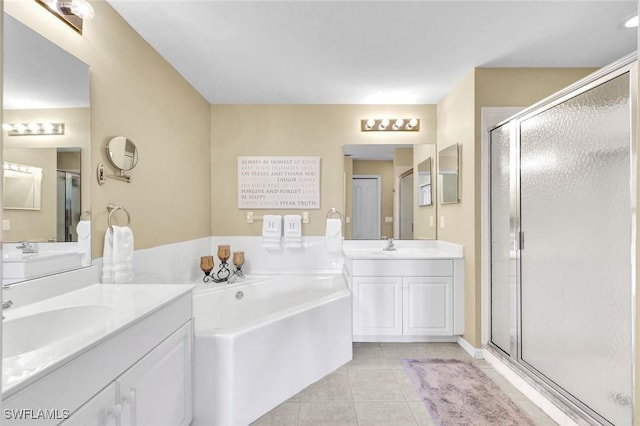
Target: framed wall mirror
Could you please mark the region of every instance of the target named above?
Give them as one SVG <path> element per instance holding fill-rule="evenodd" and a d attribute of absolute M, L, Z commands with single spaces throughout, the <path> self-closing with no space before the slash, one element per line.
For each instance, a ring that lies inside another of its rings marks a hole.
<path fill-rule="evenodd" d="M 428 206 L 432 205 L 432 168 L 431 164 L 433 160 L 429 157 L 419 163 L 418 164 L 418 186 L 416 195 L 417 199 L 417 203 L 419 207 Z"/>
<path fill-rule="evenodd" d="M 451 204 L 459 202 L 459 149 L 458 144 L 454 144 L 438 152 L 438 163 L 439 185 L 440 190 L 439 194 L 440 204 Z"/>
<path fill-rule="evenodd" d="M 31 199 L 30 190 L 37 191 L 34 187 L 26 184 L 26 179 L 15 179 L 11 173 L 5 173 L 4 183 L 5 193 L 3 208 L 3 241 L 10 243 L 28 241 L 38 249 L 38 257 L 54 251 L 66 251 L 77 253 L 82 250 L 90 251 L 90 225 L 85 227 L 84 242 L 80 245 L 77 230 L 79 221 L 90 221 L 90 183 L 90 101 L 89 66 L 9 15 L 4 14 L 3 92 L 3 159 L 5 163 L 40 168 L 40 208 L 21 208 L 16 206 L 17 200 Z M 16 248 L 16 244 L 5 244 L 5 264 Z M 88 253 L 76 267 L 89 266 L 92 257 Z"/>
<path fill-rule="evenodd" d="M 419 163 L 435 157 L 435 144 L 353 144 L 344 146 L 344 162 L 345 184 L 344 204 L 345 218 L 345 239 L 379 239 L 383 238 L 406 239 L 437 239 L 435 223 L 436 208 L 433 203 L 429 206 L 419 207 L 416 192 L 419 185 Z M 434 182 L 434 177 L 430 175 L 430 180 Z"/>

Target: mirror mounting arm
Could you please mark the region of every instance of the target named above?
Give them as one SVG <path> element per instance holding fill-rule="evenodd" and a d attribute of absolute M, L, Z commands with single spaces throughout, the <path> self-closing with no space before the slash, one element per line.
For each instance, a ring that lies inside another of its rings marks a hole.
<path fill-rule="evenodd" d="M 130 176 L 124 175 L 124 171 L 120 170 L 120 175 L 116 175 L 108 174 L 106 167 L 103 162 L 99 162 L 97 168 L 97 179 L 99 184 L 102 185 L 107 182 L 107 178 L 124 181 L 131 184 L 131 180 Z"/>

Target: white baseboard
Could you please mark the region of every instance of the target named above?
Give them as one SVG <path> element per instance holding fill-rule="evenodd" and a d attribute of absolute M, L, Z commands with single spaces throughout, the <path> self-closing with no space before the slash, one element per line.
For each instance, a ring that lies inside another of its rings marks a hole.
<path fill-rule="evenodd" d="M 457 341 L 458 345 L 462 347 L 467 353 L 475 359 L 484 359 L 484 355 L 482 349 L 478 349 L 473 346 L 461 336 L 457 338 Z"/>

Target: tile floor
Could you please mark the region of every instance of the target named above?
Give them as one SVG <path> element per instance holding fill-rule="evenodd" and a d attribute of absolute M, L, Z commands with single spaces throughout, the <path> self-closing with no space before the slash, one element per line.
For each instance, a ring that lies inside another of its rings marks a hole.
<path fill-rule="evenodd" d="M 540 426 L 556 425 L 550 418 L 510 384 L 485 361 L 472 359 L 464 350 L 454 343 L 354 343 L 353 360 L 333 373 L 310 386 L 257 420 L 253 425 L 258 426 L 377 426 L 433 425 L 433 423 L 426 409 L 420 400 L 401 364 L 401 358 L 449 358 L 470 360 L 480 368 L 490 377 Z"/>

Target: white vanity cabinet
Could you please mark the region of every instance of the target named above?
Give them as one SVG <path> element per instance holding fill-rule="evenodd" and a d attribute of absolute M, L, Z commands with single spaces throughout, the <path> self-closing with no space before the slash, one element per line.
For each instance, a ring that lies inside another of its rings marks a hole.
<path fill-rule="evenodd" d="M 61 426 L 186 426 L 190 424 L 192 416 L 192 383 L 191 372 L 192 322 L 189 321 L 134 365 L 98 394 L 72 414 Z"/>
<path fill-rule="evenodd" d="M 53 412 L 53 416 L 36 419 L 12 417 L 3 419 L 3 425 L 24 425 L 29 424 L 79 426 L 188 426 L 192 420 L 192 359 L 193 331 L 191 286 L 167 285 L 113 285 L 82 290 L 91 295 L 100 295 L 104 299 L 101 303 L 112 301 L 115 306 L 123 306 L 122 326 L 78 352 L 70 355 L 23 386 L 18 385 L 3 393 L 3 410 L 18 413 L 36 408 Z M 140 311 L 124 312 L 126 306 Z M 68 305 L 77 302 L 69 296 Z M 110 321 L 120 321 L 116 315 Z"/>
<path fill-rule="evenodd" d="M 371 259 L 362 253 L 345 257 L 345 276 L 351 287 L 353 298 L 353 341 L 454 341 L 464 332 L 464 292 L 463 259 L 447 259 L 401 258 L 381 258 L 381 255 Z"/>

